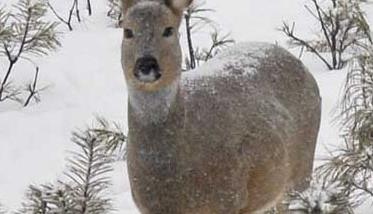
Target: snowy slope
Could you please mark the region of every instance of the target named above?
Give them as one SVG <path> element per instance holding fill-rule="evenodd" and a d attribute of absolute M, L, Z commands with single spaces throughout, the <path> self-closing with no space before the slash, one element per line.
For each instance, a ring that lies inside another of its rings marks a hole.
<path fill-rule="evenodd" d="M 65 30 L 65 26 L 61 26 L 61 30 L 66 31 L 63 37 L 63 46 L 57 52 L 36 62 L 40 67 L 40 86 L 48 86 L 47 90 L 42 93 L 42 102 L 23 109 L 17 105 L 0 104 L 0 143 L 2 147 L 0 151 L 0 200 L 9 210 L 14 210 L 19 207 L 25 191 L 29 184 L 37 184 L 54 181 L 62 175 L 68 150 L 74 145 L 70 141 L 71 131 L 79 128 L 83 128 L 91 123 L 96 115 L 102 115 L 116 121 L 125 123 L 126 113 L 126 90 L 120 66 L 120 52 L 121 30 L 108 27 L 109 22 L 104 15 L 105 2 L 97 1 L 94 7 L 102 11 L 95 11 L 95 17 L 86 18 L 81 25 L 76 24 L 77 29 L 71 33 Z M 33 74 L 33 68 L 27 63 L 17 65 L 13 78 L 27 82 Z M 123 165 L 118 171 L 118 176 L 125 178 Z M 1 61 L 1 69 L 6 66 L 5 62 Z M 125 186 L 119 188 L 125 191 L 129 191 Z M 125 195 L 121 191 L 117 194 Z"/>
<path fill-rule="evenodd" d="M 71 131 L 91 123 L 96 115 L 102 115 L 111 120 L 121 122 L 126 131 L 127 98 L 123 75 L 121 70 L 120 59 L 121 30 L 109 27 L 110 21 L 105 17 L 106 9 L 105 0 L 93 0 L 93 17 L 85 17 L 82 24 L 75 24 L 76 29 L 72 32 L 68 32 L 61 26 L 65 32 L 62 42 L 63 46 L 56 52 L 47 57 L 36 60 L 41 70 L 41 86 L 48 86 L 47 90 L 42 93 L 42 103 L 34 104 L 27 108 L 22 108 L 16 105 L 0 103 L 0 200 L 10 211 L 20 207 L 24 192 L 29 184 L 38 184 L 52 181 L 62 176 L 67 150 L 72 149 L 72 144 L 69 140 Z M 252 40 L 285 43 L 284 37 L 275 29 L 281 25 L 283 20 L 297 20 L 300 32 L 308 34 L 311 21 L 304 16 L 303 0 L 238 0 L 232 1 L 214 0 L 208 2 L 206 7 L 216 9 L 216 13 L 211 15 L 212 19 L 217 20 L 225 31 L 232 32 L 232 36 L 239 41 Z M 325 67 L 316 59 L 309 54 L 302 59 L 318 81 L 323 99 L 323 111 L 321 128 L 318 144 L 318 157 L 322 157 L 325 153 L 324 145 L 335 144 L 338 140 L 338 127 L 331 124 L 333 116 L 331 112 L 336 104 L 345 75 L 344 71 L 326 71 Z M 115 166 L 115 172 L 113 176 L 114 185 L 112 189 L 118 214 L 134 214 L 138 213 L 132 201 L 124 163 L 119 162 Z M 28 63 L 18 64 L 13 78 L 28 81 L 33 74 Z M 0 59 L 0 75 L 6 67 L 5 61 Z M 58 8 L 63 9 L 65 5 L 59 0 L 55 0 Z M 359 213 L 363 214 L 373 213 L 367 208 Z M 8 3 L 15 0 L 1 0 L 1 3 Z M 206 33 L 202 30 L 201 34 Z"/>

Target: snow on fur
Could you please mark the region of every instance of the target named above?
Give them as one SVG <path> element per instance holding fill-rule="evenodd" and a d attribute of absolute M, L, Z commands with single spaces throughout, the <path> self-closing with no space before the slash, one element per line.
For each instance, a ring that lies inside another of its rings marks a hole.
<path fill-rule="evenodd" d="M 65 164 L 66 150 L 71 150 L 70 134 L 75 128 L 83 126 L 94 118 L 96 113 L 126 125 L 127 96 L 120 64 L 120 53 L 121 31 L 108 28 L 108 22 L 106 18 L 106 1 L 92 0 L 94 12 L 92 17 L 84 19 L 82 25 L 76 25 L 78 30 L 65 34 L 62 48 L 51 57 L 47 57 L 39 61 L 41 76 L 41 85 L 50 87 L 42 95 L 42 102 L 25 109 L 6 104 L 0 103 L 0 142 L 2 146 L 0 153 L 0 202 L 6 209 L 15 210 L 20 207 L 25 192 L 29 184 L 38 184 L 52 181 L 60 176 Z M 282 20 L 292 14 L 297 13 L 299 18 L 303 17 L 303 5 L 297 0 L 289 0 L 271 1 L 269 6 L 268 1 L 256 1 L 238 0 L 233 2 L 224 0 L 207 1 L 206 7 L 217 9 L 218 21 L 232 31 L 233 37 L 243 40 L 265 40 L 273 43 L 275 38 L 281 38 L 280 43 L 284 44 L 284 39 L 275 29 L 281 25 Z M 330 113 L 336 105 L 338 97 L 345 75 L 345 71 L 328 71 L 316 60 L 312 56 L 307 55 L 302 59 L 318 81 L 323 99 L 323 112 L 321 128 L 318 143 L 318 157 L 325 153 L 325 144 L 333 144 L 338 143 L 338 128 L 330 124 L 334 116 Z M 125 163 L 119 161 L 115 166 L 115 172 L 112 176 L 114 184 L 112 191 L 118 214 L 134 214 L 138 213 L 132 200 Z M 214 75 L 218 75 L 219 69 L 215 69 L 207 64 L 198 69 L 198 73 L 193 71 L 183 74 L 189 78 L 201 78 L 201 75 L 209 75 L 215 71 Z M 26 81 L 25 74 L 29 69 L 27 63 L 18 65 L 14 78 L 19 78 Z M 360 209 L 356 214 L 366 214 L 371 212 L 371 204 Z M 57 8 L 66 8 L 66 2 L 58 0 L 52 0 Z M 7 62 L 0 58 L 0 74 Z M 247 69 L 247 75 L 255 75 L 255 69 Z M 302 19 L 305 27 L 311 26 L 308 20 Z M 9 4 L 16 0 L 6 0 L 0 3 Z M 224 65 L 217 63 L 215 68 Z M 232 56 L 226 52 L 228 58 Z"/>

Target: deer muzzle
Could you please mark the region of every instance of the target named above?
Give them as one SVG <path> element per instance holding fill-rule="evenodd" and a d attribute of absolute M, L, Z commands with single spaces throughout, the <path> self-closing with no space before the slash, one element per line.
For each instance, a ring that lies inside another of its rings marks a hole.
<path fill-rule="evenodd" d="M 159 65 L 157 61 L 154 57 L 150 56 L 145 56 L 138 59 L 137 60 L 135 64 L 134 74 L 137 79 L 142 82 L 149 83 L 154 82 L 161 78 L 161 73 Z"/>

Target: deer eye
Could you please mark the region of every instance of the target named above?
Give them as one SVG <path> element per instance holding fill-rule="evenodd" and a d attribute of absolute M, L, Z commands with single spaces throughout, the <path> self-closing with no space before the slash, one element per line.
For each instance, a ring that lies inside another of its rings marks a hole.
<path fill-rule="evenodd" d="M 130 29 L 126 29 L 125 28 L 124 33 L 125 38 L 130 39 L 134 37 L 133 31 Z"/>
<path fill-rule="evenodd" d="M 164 31 L 163 33 L 163 37 L 168 37 L 172 36 L 174 32 L 174 28 L 172 27 L 167 27 Z"/>

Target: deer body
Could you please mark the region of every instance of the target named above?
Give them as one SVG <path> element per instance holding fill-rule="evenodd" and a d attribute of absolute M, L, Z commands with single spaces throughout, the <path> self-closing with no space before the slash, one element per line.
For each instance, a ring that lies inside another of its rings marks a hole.
<path fill-rule="evenodd" d="M 128 120 L 129 124 L 128 161 L 128 169 L 133 197 L 141 213 L 146 214 L 240 214 L 259 213 L 281 201 L 288 189 L 293 188 L 300 191 L 307 187 L 307 179 L 311 174 L 316 140 L 319 127 L 320 113 L 320 99 L 317 84 L 299 60 L 280 47 L 263 43 L 245 43 L 232 48 L 204 65 L 201 69 L 181 74 L 179 49 L 170 38 L 160 50 L 148 50 L 143 53 L 144 48 L 127 50 L 137 41 L 126 41 L 126 39 L 136 39 L 126 28 L 123 49 L 123 62 L 129 93 Z M 179 9 L 172 2 L 160 3 L 158 1 L 141 3 L 129 2 L 133 9 L 125 9 L 128 27 L 131 15 L 138 9 L 144 14 L 144 8 L 158 15 L 168 8 L 175 10 Z M 163 49 L 168 46 L 173 47 L 167 54 L 163 57 Z M 138 25 L 157 20 L 142 20 Z M 176 57 L 172 63 L 168 58 L 172 56 Z M 152 11 L 155 7 L 157 12 Z"/>

